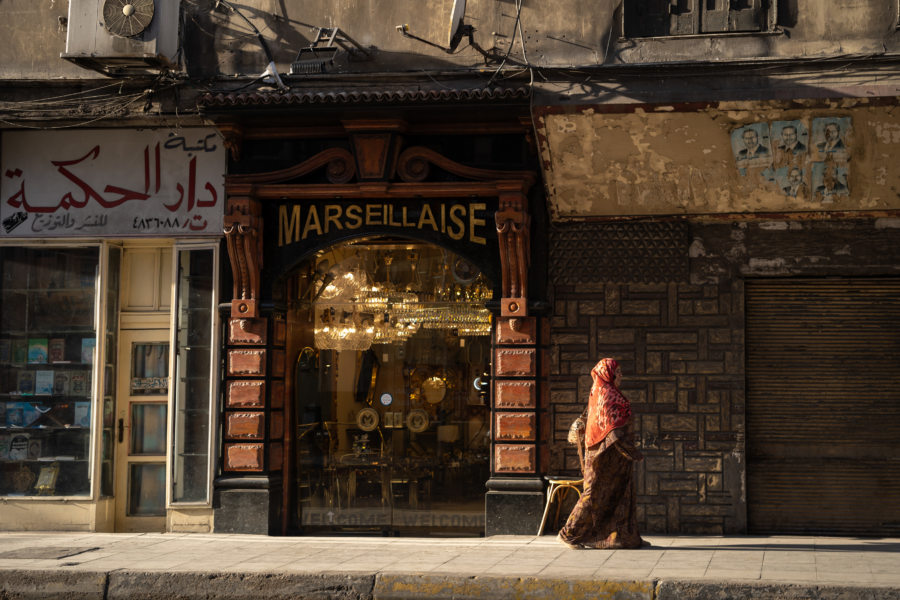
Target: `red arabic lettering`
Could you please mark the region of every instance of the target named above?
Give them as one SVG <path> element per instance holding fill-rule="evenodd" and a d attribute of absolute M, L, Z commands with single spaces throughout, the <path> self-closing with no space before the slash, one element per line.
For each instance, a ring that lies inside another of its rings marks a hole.
<path fill-rule="evenodd" d="M 175 184 L 180 196 L 177 201 L 170 204 L 163 205 L 173 213 L 180 209 L 185 197 L 185 190 L 187 193 L 187 212 L 193 211 L 195 205 L 199 208 L 212 207 L 216 205 L 217 201 L 217 194 L 213 185 L 208 181 L 203 188 L 210 192 L 211 199 L 207 200 L 201 200 L 196 197 L 197 173 L 196 156 L 190 159 L 189 167 L 188 186 L 186 191 L 182 183 Z"/>

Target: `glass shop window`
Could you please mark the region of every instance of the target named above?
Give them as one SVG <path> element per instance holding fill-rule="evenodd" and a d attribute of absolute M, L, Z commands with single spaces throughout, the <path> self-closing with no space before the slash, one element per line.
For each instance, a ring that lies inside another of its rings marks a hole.
<path fill-rule="evenodd" d="M 484 487 L 489 475 L 489 415 L 484 382 L 490 372 L 490 336 L 493 320 L 484 303 L 492 297 L 492 284 L 473 263 L 437 246 L 393 240 L 366 240 L 333 247 L 300 266 L 289 287 L 293 298 L 288 317 L 288 352 L 294 364 L 293 396 L 295 417 L 295 527 L 308 531 L 371 530 L 389 532 L 476 534 L 484 532 Z"/>
<path fill-rule="evenodd" d="M 210 475 L 210 435 L 213 430 L 211 404 L 214 399 L 216 375 L 213 371 L 215 312 L 215 274 L 217 270 L 216 248 L 176 248 L 177 272 L 177 298 L 175 344 L 174 434 L 172 438 L 172 503 L 207 503 L 209 499 Z"/>
<path fill-rule="evenodd" d="M 0 247 L 0 427 L 0 496 L 59 496 L 90 495 L 91 489 L 90 447 L 93 416 L 92 379 L 95 372 L 97 332 L 95 317 L 100 248 L 40 248 Z"/>

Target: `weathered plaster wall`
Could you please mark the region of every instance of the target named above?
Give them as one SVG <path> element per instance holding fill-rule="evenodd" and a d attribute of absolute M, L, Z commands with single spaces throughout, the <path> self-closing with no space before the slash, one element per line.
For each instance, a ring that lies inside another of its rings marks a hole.
<path fill-rule="evenodd" d="M 887 210 L 900 208 L 900 174 L 892 165 L 900 144 L 900 108 L 872 105 L 865 99 L 850 99 L 787 109 L 772 103 L 723 103 L 695 112 L 677 112 L 670 106 L 658 106 L 623 114 L 598 113 L 594 108 L 560 111 L 547 110 L 538 120 L 542 156 L 552 215 L 559 220 L 595 216 L 817 211 Z M 779 156 L 751 165 L 739 163 L 740 138 L 732 145 L 732 132 L 762 123 L 773 132 L 768 143 L 774 156 L 778 140 L 775 124 L 794 120 L 807 129 L 809 151 L 796 158 L 809 193 L 792 196 L 783 189 L 787 163 L 779 163 Z M 853 130 L 843 132 L 848 149 L 844 154 L 827 156 L 813 147 L 821 122 L 848 118 Z M 848 191 L 825 198 L 814 192 L 822 184 L 824 164 L 835 159 Z"/>
<path fill-rule="evenodd" d="M 0 68 L 0 79 L 97 78 L 97 74 L 77 67 L 58 56 L 65 51 L 66 42 L 68 6 L 67 0 L 3 0 L 0 4 Z"/>

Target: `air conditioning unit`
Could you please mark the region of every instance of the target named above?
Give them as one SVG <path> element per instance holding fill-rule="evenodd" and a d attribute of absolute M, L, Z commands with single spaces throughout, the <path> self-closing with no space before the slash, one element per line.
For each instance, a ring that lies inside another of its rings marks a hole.
<path fill-rule="evenodd" d="M 61 57 L 82 66 L 111 76 L 138 75 L 150 74 L 172 66 L 177 62 L 180 0 L 70 0 L 66 49 Z"/>

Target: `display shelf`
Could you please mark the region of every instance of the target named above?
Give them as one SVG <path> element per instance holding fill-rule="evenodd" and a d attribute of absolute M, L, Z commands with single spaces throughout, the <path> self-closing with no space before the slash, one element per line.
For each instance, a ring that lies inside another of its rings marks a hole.
<path fill-rule="evenodd" d="M 4 426 L 0 426 L 0 433 L 5 432 L 9 432 L 13 433 L 18 432 L 63 431 L 89 431 L 89 427 L 77 425 L 65 426 L 67 425 L 59 425 L 55 426 Z"/>
<path fill-rule="evenodd" d="M 67 463 L 81 463 L 88 462 L 89 458 L 79 458 L 56 456 L 45 457 L 30 459 L 8 459 L 4 462 L 11 464 L 22 463 L 50 463 L 54 462 Z"/>
<path fill-rule="evenodd" d="M 97 248 L 22 248 L 6 251 L 0 261 L 5 286 L 0 293 L 0 395 L 0 495 L 36 496 L 41 495 L 63 496 L 83 493 L 89 486 L 90 426 L 93 414 L 92 387 L 97 338 L 95 315 L 99 253 Z M 58 479 L 54 476 L 52 484 L 39 482 L 54 463 L 59 463 Z"/>

